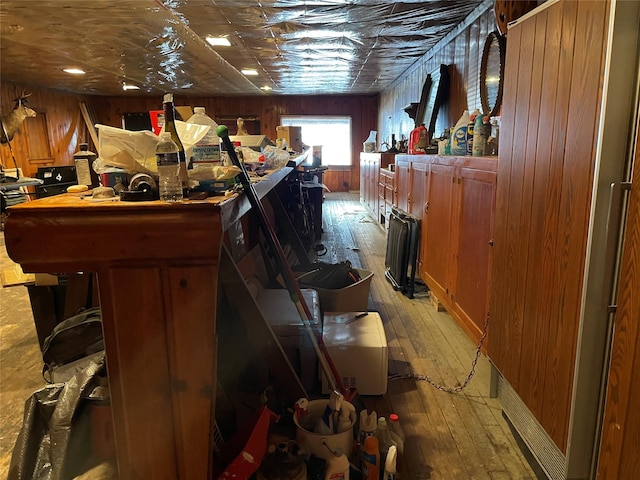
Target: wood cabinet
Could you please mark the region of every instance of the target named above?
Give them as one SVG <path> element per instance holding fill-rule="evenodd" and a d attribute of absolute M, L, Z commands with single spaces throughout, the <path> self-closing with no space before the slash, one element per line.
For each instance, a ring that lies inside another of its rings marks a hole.
<path fill-rule="evenodd" d="M 396 200 L 396 206 L 401 210 L 407 212 L 409 211 L 409 201 L 411 189 L 411 160 L 409 156 L 405 155 L 398 155 L 395 160 L 396 182 L 397 195 Z"/>
<path fill-rule="evenodd" d="M 434 156 L 420 155 L 398 155 L 396 158 L 397 184 L 397 205 L 400 210 L 411 214 L 421 219 L 426 205 L 428 167 Z"/>
<path fill-rule="evenodd" d="M 379 195 L 378 191 L 379 175 L 380 168 L 386 168 L 394 162 L 395 154 L 377 153 L 363 153 L 360 154 L 360 200 L 363 205 L 376 221 L 380 222 L 379 211 Z"/>
<path fill-rule="evenodd" d="M 627 327 L 616 314 L 613 319 L 610 304 L 622 305 L 612 296 L 617 284 L 624 289 L 631 285 L 616 281 L 613 272 L 622 265 L 611 253 L 618 244 L 617 234 L 625 229 L 615 221 L 615 209 L 620 208 L 609 188 L 629 179 L 630 154 L 637 111 L 637 57 L 629 59 L 628 52 L 638 52 L 638 2 L 579 2 L 562 0 L 541 4 L 536 11 L 509 26 L 506 56 L 496 207 L 494 262 L 491 296 L 491 321 L 488 354 L 497 371 L 497 393 L 505 412 L 551 478 L 594 478 L 594 448 L 599 430 L 628 441 L 634 472 L 621 478 L 611 469 L 601 479 L 638 478 L 638 425 L 628 425 L 629 416 L 617 415 L 602 427 L 602 385 L 619 383 L 618 371 L 608 378 L 602 372 L 612 357 L 608 350 L 611 337 Z M 633 334 L 625 348 L 629 358 L 633 357 Z M 615 392 L 614 397 L 626 400 L 623 392 Z"/>
<path fill-rule="evenodd" d="M 455 157 L 441 157 L 434 160 L 429 169 L 429 174 L 427 178 L 428 192 L 425 213 L 422 217 L 421 246 L 418 264 L 418 273 L 427 284 L 435 296 L 446 305 L 450 290 L 449 273 L 453 259 L 452 249 L 453 213 L 454 167 Z"/>
<path fill-rule="evenodd" d="M 429 156 L 428 168 L 423 188 L 425 193 L 425 212 L 422 218 L 421 240 L 418 272 L 433 294 L 474 341 L 479 341 L 488 311 L 488 301 L 491 265 L 491 248 L 494 214 L 497 158 L 473 157 L 447 157 Z M 416 183 L 411 199 L 419 197 L 414 193 L 420 190 Z"/>
<path fill-rule="evenodd" d="M 398 208 L 421 219 L 421 234 L 418 263 L 418 272 L 433 294 L 474 341 L 480 340 L 488 311 L 489 292 L 492 257 L 492 235 L 494 222 L 497 157 L 463 157 L 428 155 L 396 155 L 395 182 L 397 191 L 396 204 Z"/>

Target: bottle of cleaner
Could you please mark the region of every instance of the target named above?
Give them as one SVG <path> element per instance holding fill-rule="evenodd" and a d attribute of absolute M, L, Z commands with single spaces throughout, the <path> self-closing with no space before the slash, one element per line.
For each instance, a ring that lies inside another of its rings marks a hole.
<path fill-rule="evenodd" d="M 385 462 L 384 467 L 383 480 L 395 480 L 397 471 L 396 467 L 397 459 L 397 454 L 396 447 L 392 445 L 389 449 Z"/>
<path fill-rule="evenodd" d="M 426 150 L 428 146 L 428 131 L 424 124 L 422 124 L 415 128 L 411 131 L 409 140 L 408 153 L 411 155 L 425 154 Z"/>
<path fill-rule="evenodd" d="M 478 116 L 481 116 L 481 114 L 477 108 L 472 111 L 469 117 L 469 122 L 467 132 L 467 136 L 466 155 L 472 155 L 473 147 L 474 133 L 475 121 Z"/>
<path fill-rule="evenodd" d="M 458 156 L 465 156 L 467 151 L 467 132 L 470 119 L 468 110 L 466 109 L 454 127 L 451 139 L 451 155 Z"/>
<path fill-rule="evenodd" d="M 395 445 L 391 437 L 385 417 L 380 417 L 379 416 L 375 435 L 378 439 L 378 446 L 380 454 L 380 460 L 381 464 L 384 464 L 389 448 L 393 445 Z"/>
<path fill-rule="evenodd" d="M 377 414 L 375 410 L 370 413 L 368 411 L 363 409 L 360 412 L 359 426 L 358 443 L 361 449 L 363 448 L 365 439 L 366 437 L 374 435 L 377 427 Z"/>
<path fill-rule="evenodd" d="M 336 450 L 331 452 L 333 454 L 327 461 L 327 465 L 324 480 L 349 480 L 349 472 L 350 464 L 347 457 L 340 448 L 336 448 Z"/>
<path fill-rule="evenodd" d="M 190 160 L 194 169 L 203 166 L 221 166 L 220 143 L 220 138 L 217 136 L 216 131 L 218 124 L 206 114 L 205 107 L 194 107 L 194 113 L 185 123 L 209 126 L 210 127 L 206 134 L 194 145 Z"/>
<path fill-rule="evenodd" d="M 381 470 L 380 467 L 380 455 L 378 447 L 378 440 L 374 435 L 365 437 L 362 461 L 362 480 L 379 480 Z"/>

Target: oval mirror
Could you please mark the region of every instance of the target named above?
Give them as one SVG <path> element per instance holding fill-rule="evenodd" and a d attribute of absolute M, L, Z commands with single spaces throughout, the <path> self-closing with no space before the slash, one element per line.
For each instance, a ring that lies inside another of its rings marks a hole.
<path fill-rule="evenodd" d="M 480 78 L 480 97 L 484 113 L 493 116 L 499 115 L 502 100 L 505 51 L 506 42 L 505 37 L 496 32 L 492 32 L 488 36 L 485 42 L 481 61 Z"/>

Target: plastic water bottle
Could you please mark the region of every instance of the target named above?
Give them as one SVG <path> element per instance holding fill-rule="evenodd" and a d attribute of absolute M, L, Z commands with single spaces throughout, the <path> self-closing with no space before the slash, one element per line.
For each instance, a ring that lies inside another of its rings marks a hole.
<path fill-rule="evenodd" d="M 388 422 L 388 426 L 391 436 L 392 441 L 396 444 L 397 450 L 397 454 L 401 457 L 404 453 L 405 434 L 400 424 L 398 415 L 394 413 L 389 415 Z"/>
<path fill-rule="evenodd" d="M 180 168 L 179 151 L 178 147 L 172 139 L 170 132 L 166 131 L 161 134 L 160 141 L 156 148 L 156 154 L 159 182 L 159 192 L 161 201 L 177 202 L 183 199 L 182 185 L 180 179 Z"/>
<path fill-rule="evenodd" d="M 169 93 L 164 95 L 163 102 L 164 125 L 162 132 L 166 131 L 170 133 L 172 141 L 177 145 L 179 162 L 179 177 L 183 190 L 187 190 L 189 185 L 185 152 L 184 147 L 178 135 L 175 122 L 175 108 L 173 100 L 173 94 Z"/>
<path fill-rule="evenodd" d="M 210 127 L 204 136 L 193 146 L 192 155 L 190 159 L 194 169 L 204 166 L 221 166 L 220 139 L 215 132 L 218 125 L 214 120 L 205 113 L 205 107 L 194 107 L 194 114 L 186 122 L 190 124 L 204 125 Z"/>

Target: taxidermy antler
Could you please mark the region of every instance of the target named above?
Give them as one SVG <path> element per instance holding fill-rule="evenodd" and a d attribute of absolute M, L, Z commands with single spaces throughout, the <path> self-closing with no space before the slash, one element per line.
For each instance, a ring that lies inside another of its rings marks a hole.
<path fill-rule="evenodd" d="M 24 120 L 29 117 L 36 117 L 36 112 L 27 105 L 27 99 L 31 94 L 23 93 L 19 98 L 15 99 L 16 105 L 13 111 L 7 115 L 1 118 L 1 124 L 2 128 L 0 134 L 0 143 L 6 143 L 12 140 L 15 134 Z"/>

